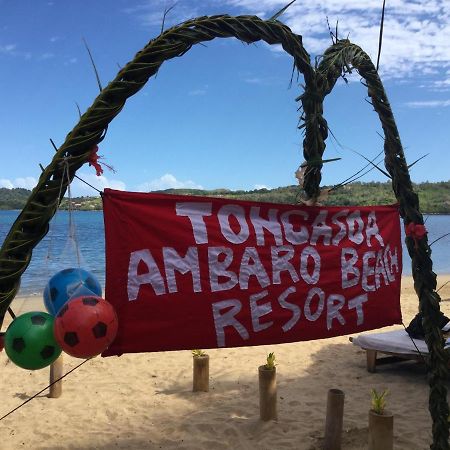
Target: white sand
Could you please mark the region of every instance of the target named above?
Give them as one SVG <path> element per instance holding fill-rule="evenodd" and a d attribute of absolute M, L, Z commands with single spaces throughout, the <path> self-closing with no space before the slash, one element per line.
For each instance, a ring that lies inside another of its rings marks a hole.
<path fill-rule="evenodd" d="M 343 449 L 358 450 L 367 448 L 367 415 L 370 405 L 370 390 L 389 389 L 388 407 L 395 415 L 395 449 L 427 449 L 431 441 L 431 421 L 428 410 L 428 387 L 424 367 L 414 361 L 380 367 L 375 375 L 366 371 L 365 353 L 348 342 L 348 336 L 324 340 L 271 346 L 210 350 L 210 393 L 192 393 L 192 357 L 189 351 L 137 354 L 103 359 L 99 357 L 89 361 L 64 380 L 62 398 L 50 399 L 44 393 L 2 421 L 0 425 L 0 449 L 89 449 L 226 449 L 319 449 L 324 427 L 327 392 L 330 388 L 341 388 L 346 393 L 345 406 Z M 26 371 L 10 363 L 4 351 L 0 355 L 2 387 L 0 398 L 0 416 L 4 414 L 47 385 L 49 370 Z M 278 421 L 264 423 L 259 420 L 257 369 L 269 351 L 276 352 L 278 389 Z M 411 277 L 404 277 L 402 292 L 403 323 L 408 324 L 417 311 L 418 301 L 413 289 Z M 15 299 L 12 306 L 16 313 L 43 308 L 40 299 Z M 65 372 L 82 361 L 64 355 Z M 440 291 L 442 298 L 450 298 L 450 283 Z M 450 301 L 441 303 L 443 312 L 450 316 Z M 438 286 L 450 280 L 450 276 L 439 276 Z"/>

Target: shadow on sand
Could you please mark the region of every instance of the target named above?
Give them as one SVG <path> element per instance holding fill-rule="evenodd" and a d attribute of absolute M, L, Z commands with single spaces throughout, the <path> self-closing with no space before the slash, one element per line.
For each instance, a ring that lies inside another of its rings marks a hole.
<path fill-rule="evenodd" d="M 155 395 L 148 398 L 148 408 L 153 408 L 150 415 L 137 414 L 123 433 L 124 425 L 119 414 L 110 417 L 111 431 L 106 435 L 102 428 L 102 443 L 97 442 L 92 448 L 103 449 L 119 448 L 134 449 L 259 449 L 264 450 L 283 449 L 318 450 L 322 447 L 327 393 L 329 388 L 340 388 L 346 393 L 342 449 L 361 450 L 367 447 L 367 416 L 370 405 L 370 392 L 372 388 L 389 390 L 388 406 L 395 414 L 395 449 L 424 449 L 431 439 L 431 425 L 428 412 L 428 387 L 425 367 L 417 362 L 409 361 L 383 366 L 374 374 L 366 372 L 365 352 L 350 344 L 341 343 L 318 347 L 317 351 L 310 354 L 310 358 L 298 376 L 293 376 L 291 371 L 282 369 L 290 364 L 283 354 L 295 359 L 295 346 L 310 344 L 306 342 L 301 344 L 284 344 L 276 347 L 279 365 L 277 369 L 279 421 L 263 422 L 259 421 L 257 374 L 256 366 L 253 374 L 249 373 L 236 379 L 233 371 L 214 372 L 214 360 L 225 356 L 220 349 L 211 352 L 210 393 L 193 393 L 185 380 L 178 380 L 162 389 L 157 389 L 159 375 L 151 375 L 156 381 Z M 186 405 L 183 415 L 170 410 L 173 399 Z M 86 449 L 85 445 L 79 447 L 74 439 L 69 448 Z M 246 361 L 236 361 L 230 357 L 230 363 L 245 365 Z M 416 429 L 412 424 L 422 424 L 420 429 Z M 424 441 L 417 442 L 418 436 Z M 60 447 L 44 447 L 50 449 Z"/>

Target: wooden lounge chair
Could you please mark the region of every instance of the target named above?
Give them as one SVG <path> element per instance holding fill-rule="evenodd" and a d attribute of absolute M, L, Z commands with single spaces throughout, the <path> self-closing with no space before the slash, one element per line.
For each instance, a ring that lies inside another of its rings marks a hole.
<path fill-rule="evenodd" d="M 392 363 L 407 360 L 415 360 L 424 362 L 428 355 L 428 349 L 424 340 L 416 339 L 413 340 L 403 328 L 396 330 L 378 333 L 368 333 L 349 338 L 350 342 L 366 351 L 367 365 L 367 370 L 372 373 L 376 371 L 377 365 Z M 445 348 L 450 348 L 448 343 Z M 379 357 L 380 354 L 385 356 Z"/>

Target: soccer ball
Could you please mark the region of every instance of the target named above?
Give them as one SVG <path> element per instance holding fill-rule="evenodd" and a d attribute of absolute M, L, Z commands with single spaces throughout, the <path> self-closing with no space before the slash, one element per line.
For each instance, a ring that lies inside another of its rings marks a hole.
<path fill-rule="evenodd" d="M 55 318 L 54 330 L 55 338 L 64 351 L 72 356 L 80 358 L 89 358 L 98 355 L 108 347 L 114 339 L 117 333 L 118 325 L 118 321 L 116 313 L 112 305 L 102 298 L 98 296 L 82 296 L 72 299 L 63 306 Z"/>
<path fill-rule="evenodd" d="M 98 281 L 93 274 L 83 269 L 77 268 L 68 268 L 57 273 L 50 279 L 45 288 L 44 293 L 44 300 L 45 306 L 50 314 L 55 315 L 70 298 L 74 298 L 83 295 L 102 295 L 102 289 Z"/>
<path fill-rule="evenodd" d="M 15 318 L 8 328 L 5 335 L 5 350 L 10 360 L 22 368 L 32 370 L 40 369 L 49 365 L 56 360 L 61 353 L 61 349 L 54 337 L 53 331 L 54 319 L 51 315 L 44 312 L 29 312 Z"/>

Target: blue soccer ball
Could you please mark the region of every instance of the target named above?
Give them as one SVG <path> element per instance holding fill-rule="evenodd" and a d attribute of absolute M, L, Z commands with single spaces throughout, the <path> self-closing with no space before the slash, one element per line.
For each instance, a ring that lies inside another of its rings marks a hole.
<path fill-rule="evenodd" d="M 50 279 L 45 288 L 44 293 L 44 301 L 47 311 L 55 316 L 66 302 L 73 297 L 78 297 L 84 295 L 93 295 L 102 296 L 102 289 L 100 284 L 96 278 L 91 272 L 78 268 L 68 268 L 57 273 Z"/>

